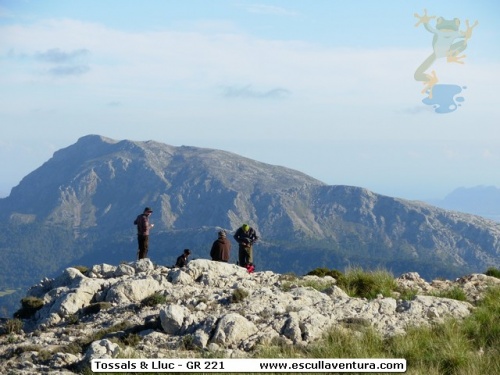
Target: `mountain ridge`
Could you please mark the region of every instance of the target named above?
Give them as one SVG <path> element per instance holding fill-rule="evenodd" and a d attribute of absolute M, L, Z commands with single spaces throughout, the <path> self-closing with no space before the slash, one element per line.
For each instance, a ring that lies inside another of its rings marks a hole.
<path fill-rule="evenodd" d="M 147 205 L 155 209 L 151 220 L 156 224 L 151 236 L 150 259 L 161 264 L 172 264 L 183 248 L 192 248 L 194 258 L 208 257 L 209 247 L 221 227 L 231 233 L 245 222 L 253 226 L 261 238 L 255 247 L 255 262 L 258 268 L 281 272 L 303 273 L 320 266 L 340 269 L 357 265 L 370 269 L 383 267 L 397 274 L 415 270 L 428 279 L 439 276 L 451 278 L 472 272 L 482 272 L 490 266 L 500 267 L 500 224 L 477 216 L 444 210 L 424 203 L 381 195 L 359 187 L 340 185 L 328 185 L 301 172 L 252 160 L 226 151 L 185 146 L 176 147 L 153 141 L 115 140 L 97 135 L 81 137 L 75 144 L 55 152 L 52 158 L 21 180 L 8 197 L 0 199 L 0 222 L 7 230 L 0 235 L 0 246 L 5 252 L 4 262 L 0 266 L 0 284 L 9 289 L 23 288 L 52 273 L 75 264 L 118 263 L 135 257 L 136 243 L 133 220 Z M 237 246 L 233 241 L 232 263 L 236 260 Z"/>

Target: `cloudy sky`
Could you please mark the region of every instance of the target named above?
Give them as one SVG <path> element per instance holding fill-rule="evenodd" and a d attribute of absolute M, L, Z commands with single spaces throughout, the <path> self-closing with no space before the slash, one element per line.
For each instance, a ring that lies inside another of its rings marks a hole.
<path fill-rule="evenodd" d="M 499 0 L 472 1 L 350 0 L 291 0 L 285 1 L 207 0 L 0 0 L 0 196 L 5 196 L 26 175 L 44 163 L 57 150 L 75 143 L 81 135 L 98 134 L 114 139 L 153 140 L 176 146 L 185 145 L 226 150 L 263 162 L 299 170 L 327 183 L 361 186 L 378 193 L 410 199 L 441 198 L 459 186 L 500 185 L 500 95 L 500 4 Z M 460 30 L 466 31 L 466 20 L 478 21 L 459 64 L 439 57 L 426 72 L 435 71 L 443 91 L 434 90 L 433 102 L 428 100 L 422 82 L 415 81 L 414 72 L 433 52 L 433 36 L 414 15 L 423 15 L 425 8 L 431 17 L 429 24 L 435 28 L 438 17 L 461 20 Z"/>

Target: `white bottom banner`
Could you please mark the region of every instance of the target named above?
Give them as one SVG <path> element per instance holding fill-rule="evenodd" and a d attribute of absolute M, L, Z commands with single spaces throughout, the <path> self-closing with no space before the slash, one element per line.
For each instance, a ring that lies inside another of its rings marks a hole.
<path fill-rule="evenodd" d="M 267 373 L 278 372 L 332 372 L 363 372 L 368 373 L 372 372 L 399 373 L 406 373 L 406 359 L 401 359 L 94 359 L 91 363 L 92 372 L 120 372 L 124 373 L 131 372 L 150 372 L 175 373 L 186 372 L 195 373 L 199 372 L 208 373 L 238 372 L 253 373 L 263 372 Z"/>

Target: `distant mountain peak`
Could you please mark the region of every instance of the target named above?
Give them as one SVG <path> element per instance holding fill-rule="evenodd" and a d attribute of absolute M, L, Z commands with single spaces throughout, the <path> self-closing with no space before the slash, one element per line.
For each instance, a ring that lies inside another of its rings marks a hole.
<path fill-rule="evenodd" d="M 119 142 L 115 140 L 107 137 L 95 134 L 90 134 L 81 137 L 78 139 L 77 144 L 79 143 L 98 142 L 113 144 Z"/>
<path fill-rule="evenodd" d="M 380 195 L 360 187 L 339 185 L 330 186 L 299 171 L 254 160 L 226 151 L 188 146 L 177 147 L 154 141 L 115 140 L 98 135 L 89 135 L 81 138 L 74 144 L 55 152 L 53 157 L 25 177 L 8 197 L 0 199 L 0 223 L 5 231 L 0 240 L 4 258 L 0 265 L 0 279 L 17 280 L 19 273 L 31 277 L 47 274 L 47 269 L 40 271 L 45 259 L 50 259 L 51 270 L 56 270 L 75 262 L 84 264 L 97 261 L 117 263 L 135 256 L 136 243 L 133 219 L 148 206 L 153 208 L 152 255 L 155 261 L 167 264 L 174 262 L 178 251 L 188 247 L 204 258 L 220 227 L 232 233 L 245 222 L 257 229 L 260 240 L 256 245 L 255 258 L 259 270 L 302 273 L 318 267 L 344 268 L 352 265 L 370 269 L 381 267 L 398 273 L 417 271 L 425 277 L 451 277 L 470 272 L 481 272 L 491 266 L 500 266 L 500 226 L 492 221 L 476 216 L 449 211 L 421 203 Z M 234 242 L 233 255 L 238 253 L 238 246 Z"/>

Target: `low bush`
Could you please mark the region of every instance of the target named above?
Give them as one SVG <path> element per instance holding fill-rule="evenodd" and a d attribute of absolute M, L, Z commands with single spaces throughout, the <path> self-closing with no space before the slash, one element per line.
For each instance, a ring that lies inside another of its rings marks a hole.
<path fill-rule="evenodd" d="M 122 331 L 124 331 L 129 328 L 133 326 L 132 325 L 131 323 L 127 321 L 122 321 L 124 322 L 119 323 L 107 328 L 101 330 L 94 333 L 90 336 L 86 338 L 86 339 L 83 343 L 82 341 L 83 346 L 84 346 L 94 341 L 100 340 L 104 338 L 106 336 L 110 334 Z"/>
<path fill-rule="evenodd" d="M 136 346 L 140 343 L 141 339 L 141 337 L 137 334 L 134 333 L 130 333 L 126 335 L 121 339 L 121 342 L 127 346 L 135 347 Z"/>
<path fill-rule="evenodd" d="M 157 292 L 145 298 L 141 301 L 141 306 L 144 307 L 146 306 L 153 307 L 157 305 L 165 304 L 167 302 L 167 298 L 162 294 Z"/>
<path fill-rule="evenodd" d="M 20 319 L 28 319 L 32 317 L 36 312 L 43 307 L 44 303 L 42 299 L 35 297 L 30 296 L 22 299 L 21 302 L 22 307 L 18 311 L 14 313 L 14 317 Z"/>
<path fill-rule="evenodd" d="M 239 288 L 238 288 L 234 290 L 231 296 L 231 302 L 233 303 L 237 303 L 243 301 L 249 294 L 246 290 Z"/>
<path fill-rule="evenodd" d="M 487 276 L 491 276 L 500 279 L 500 270 L 494 267 L 489 267 L 485 273 Z"/>
<path fill-rule="evenodd" d="M 23 322 L 19 319 L 10 319 L 5 322 L 4 328 L 7 334 L 15 333 L 20 333 L 23 327 Z"/>
<path fill-rule="evenodd" d="M 112 304 L 108 302 L 98 302 L 89 305 L 83 308 L 82 311 L 83 315 L 90 315 L 95 314 L 103 310 L 111 309 L 112 305 Z"/>

